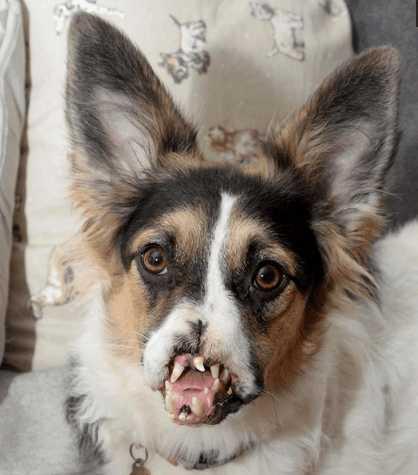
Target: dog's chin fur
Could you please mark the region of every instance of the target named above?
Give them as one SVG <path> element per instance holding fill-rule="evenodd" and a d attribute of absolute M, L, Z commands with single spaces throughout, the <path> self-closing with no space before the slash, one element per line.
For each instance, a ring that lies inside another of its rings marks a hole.
<path fill-rule="evenodd" d="M 205 461 L 216 464 L 208 473 L 241 474 L 243 470 L 252 474 L 310 474 L 415 475 L 418 467 L 416 444 L 418 437 L 418 386 L 417 378 L 418 360 L 418 221 L 380 241 L 375 248 L 376 261 L 380 271 L 380 305 L 364 299 L 346 304 L 343 309 L 329 312 L 320 350 L 287 391 L 281 394 L 265 394 L 215 426 L 188 427 L 175 425 L 166 413 L 160 394 L 151 390 L 145 383 L 142 367 L 128 364 L 107 352 L 104 341 L 102 288 L 97 287 L 87 305 L 86 329 L 77 345 L 71 395 L 78 400 L 77 412 L 80 429 L 91 427 L 84 434 L 107 463 L 104 468 L 106 475 L 128 474 L 132 463 L 128 450 L 131 443 L 140 442 L 152 453 L 147 466 L 152 474 L 180 474 L 187 468 L 203 466 Z M 168 463 L 169 459 L 180 464 L 176 467 Z"/>

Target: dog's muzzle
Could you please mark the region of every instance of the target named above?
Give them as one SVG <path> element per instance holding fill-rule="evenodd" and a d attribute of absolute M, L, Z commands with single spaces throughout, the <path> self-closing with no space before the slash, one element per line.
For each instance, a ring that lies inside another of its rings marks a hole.
<path fill-rule="evenodd" d="M 202 355 L 194 356 L 190 354 L 180 354 L 173 359 L 169 367 L 169 375 L 162 390 L 166 409 L 175 423 L 185 425 L 216 424 L 220 422 L 229 414 L 235 412 L 244 404 L 255 398 L 257 394 L 244 400 L 239 395 L 239 382 L 237 376 L 229 371 L 223 364 L 206 361 Z"/>

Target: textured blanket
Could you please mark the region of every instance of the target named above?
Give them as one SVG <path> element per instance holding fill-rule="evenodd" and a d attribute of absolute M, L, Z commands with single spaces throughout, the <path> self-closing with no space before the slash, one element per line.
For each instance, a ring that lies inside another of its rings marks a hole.
<path fill-rule="evenodd" d="M 64 409 L 66 369 L 55 369 L 23 374 L 18 374 L 6 371 L 0 371 L 0 475 L 98 475 L 99 473 L 81 463 L 78 456 L 76 442 L 70 429 L 65 420 Z"/>

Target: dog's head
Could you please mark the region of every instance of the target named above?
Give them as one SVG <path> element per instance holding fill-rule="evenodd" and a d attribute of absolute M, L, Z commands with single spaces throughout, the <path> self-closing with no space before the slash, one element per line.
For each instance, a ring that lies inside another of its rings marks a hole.
<path fill-rule="evenodd" d="M 148 387 L 161 391 L 167 411 L 175 423 L 187 425 L 215 424 L 254 400 L 264 391 L 277 392 L 290 385 L 320 347 L 322 323 L 327 310 L 352 298 L 375 295 L 374 281 L 369 268 L 369 251 L 382 226 L 382 191 L 385 174 L 391 163 L 397 139 L 398 55 L 390 48 L 372 49 L 345 64 L 326 80 L 301 110 L 292 116 L 286 124 L 264 141 L 260 166 L 249 169 L 230 163 L 207 162 L 198 149 L 195 130 L 183 117 L 142 54 L 121 33 L 103 21 L 87 14 L 77 15 L 71 25 L 67 101 L 67 116 L 73 142 L 73 200 L 85 215 L 84 233 L 91 258 L 100 270 L 105 290 L 104 338 L 111 354 L 143 371 Z"/>

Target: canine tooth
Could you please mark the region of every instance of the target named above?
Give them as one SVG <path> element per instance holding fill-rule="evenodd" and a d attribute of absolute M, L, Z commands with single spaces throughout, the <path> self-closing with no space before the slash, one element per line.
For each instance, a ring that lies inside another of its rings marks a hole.
<path fill-rule="evenodd" d="M 175 383 L 179 378 L 182 374 L 185 368 L 177 362 L 176 362 L 174 366 L 173 371 L 171 375 L 170 380 L 171 383 Z"/>
<path fill-rule="evenodd" d="M 193 396 L 192 399 L 191 409 L 194 415 L 195 414 L 196 416 L 200 416 L 203 414 L 204 410 L 202 402 L 197 397 Z"/>
<path fill-rule="evenodd" d="M 201 372 L 205 372 L 204 362 L 204 358 L 201 356 L 197 356 L 193 358 L 193 363 L 196 369 L 197 369 Z"/>
<path fill-rule="evenodd" d="M 227 391 L 228 396 L 229 395 L 232 395 L 232 389 L 230 386 Z"/>
<path fill-rule="evenodd" d="M 212 365 L 210 368 L 212 377 L 215 379 L 219 378 L 219 364 L 215 364 L 217 365 Z"/>
<path fill-rule="evenodd" d="M 229 382 L 230 377 L 228 369 L 224 368 L 221 374 L 220 378 L 223 383 L 226 384 Z"/>
<path fill-rule="evenodd" d="M 186 413 L 185 412 L 181 412 L 178 417 L 179 420 L 181 421 L 185 421 L 187 416 L 186 417 Z"/>
<path fill-rule="evenodd" d="M 219 379 L 217 377 L 214 382 L 212 386 L 212 389 L 215 393 L 220 390 L 221 386 L 221 383 Z"/>

